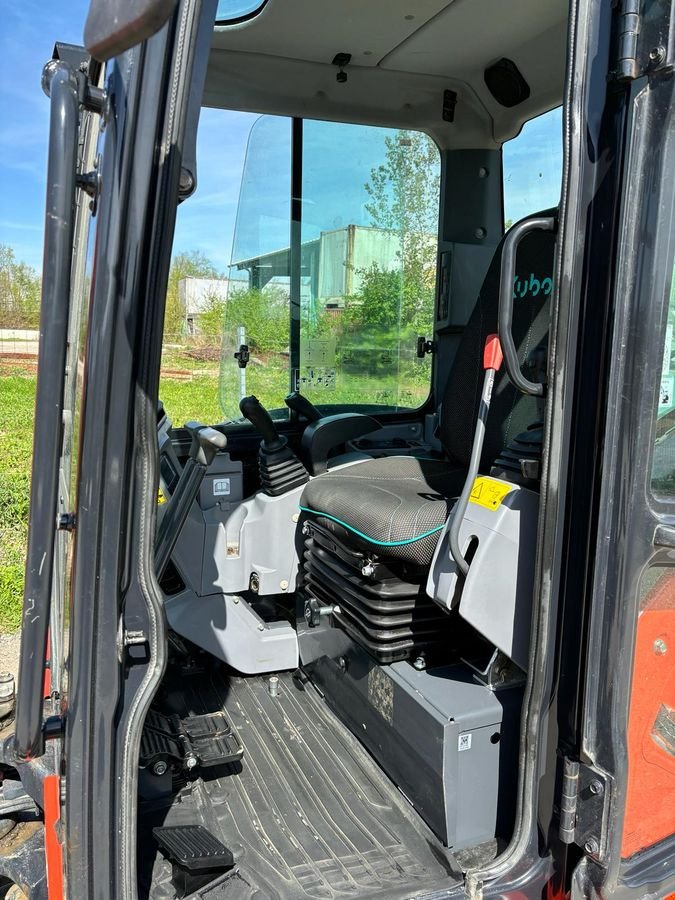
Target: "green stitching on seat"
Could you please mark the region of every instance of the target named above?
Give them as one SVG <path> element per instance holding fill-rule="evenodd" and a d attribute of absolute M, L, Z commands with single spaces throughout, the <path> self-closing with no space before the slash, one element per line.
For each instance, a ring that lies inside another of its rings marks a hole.
<path fill-rule="evenodd" d="M 396 541 L 379 541 L 372 538 L 341 520 L 331 515 L 308 508 L 300 506 L 300 510 L 311 514 L 329 519 L 346 528 L 367 541 L 378 545 L 390 547 L 407 545 L 423 539 L 440 531 L 445 527 L 445 523 L 426 532 L 416 537 L 404 540 Z"/>

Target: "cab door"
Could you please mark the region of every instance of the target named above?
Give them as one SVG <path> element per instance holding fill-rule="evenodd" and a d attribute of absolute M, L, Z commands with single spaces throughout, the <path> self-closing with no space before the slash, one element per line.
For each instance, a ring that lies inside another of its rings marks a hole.
<path fill-rule="evenodd" d="M 575 212 L 586 231 L 575 247 L 583 253 L 583 266 L 571 266 L 575 243 L 568 218 L 560 262 L 562 297 L 577 276 L 581 300 L 575 348 L 575 401 L 571 416 L 566 545 L 563 551 L 563 601 L 566 607 L 557 711 L 565 769 L 559 837 L 578 852 L 571 896 L 665 897 L 675 891 L 675 447 L 674 262 L 675 250 L 675 131 L 672 3 L 642 2 L 629 17 L 628 4 L 618 4 L 608 38 L 586 62 L 589 79 L 576 109 L 585 139 L 586 177 L 593 166 L 596 188 L 587 207 L 582 205 L 584 180 L 568 183 L 567 214 Z M 610 61 L 605 100 L 599 104 L 592 73 L 606 51 Z M 574 176 L 573 153 L 568 162 Z"/>

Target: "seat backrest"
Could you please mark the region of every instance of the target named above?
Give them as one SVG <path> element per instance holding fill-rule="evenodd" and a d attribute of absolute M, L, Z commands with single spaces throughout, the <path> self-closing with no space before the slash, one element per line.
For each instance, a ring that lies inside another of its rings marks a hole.
<path fill-rule="evenodd" d="M 440 425 L 440 439 L 448 456 L 459 465 L 468 466 L 484 376 L 482 365 L 484 344 L 487 335 L 497 332 L 501 261 L 504 238 L 496 250 L 485 278 L 476 304 L 463 333 L 443 396 Z M 533 231 L 523 237 L 518 248 L 514 286 L 513 337 L 521 366 L 532 351 L 548 339 L 555 244 L 554 232 Z M 506 444 L 540 417 L 536 399 L 522 394 L 513 388 L 502 367 L 495 380 L 482 457 L 482 469 L 488 468 Z M 555 216 L 558 210 L 552 209 L 531 216 Z"/>

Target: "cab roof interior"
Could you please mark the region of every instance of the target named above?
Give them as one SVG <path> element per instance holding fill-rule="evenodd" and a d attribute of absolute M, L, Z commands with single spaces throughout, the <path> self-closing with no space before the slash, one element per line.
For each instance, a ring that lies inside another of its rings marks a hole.
<path fill-rule="evenodd" d="M 566 56 L 568 0 L 268 0 L 259 14 L 245 22 L 215 25 L 206 84 L 204 105 L 256 112 L 424 130 L 445 148 L 493 148 L 518 133 L 524 122 L 562 103 Z M 529 96 L 511 108 L 499 104 L 485 83 L 484 70 L 503 58 L 513 61 L 529 86 Z M 340 53 L 351 54 L 346 83 L 338 83 L 333 58 Z M 457 95 L 453 122 L 443 120 L 443 95 L 448 89 Z"/>

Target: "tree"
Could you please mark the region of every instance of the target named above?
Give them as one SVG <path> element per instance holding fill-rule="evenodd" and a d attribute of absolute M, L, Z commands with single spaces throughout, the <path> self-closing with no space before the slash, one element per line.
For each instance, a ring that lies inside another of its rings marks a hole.
<path fill-rule="evenodd" d="M 432 140 L 425 135 L 415 132 L 399 131 L 394 136 L 385 138 L 385 161 L 371 172 L 370 181 L 364 186 L 370 198 L 366 208 L 374 226 L 397 232 L 400 237 L 400 256 L 402 276 L 401 325 L 414 325 L 419 330 L 426 330 L 430 327 L 436 269 L 436 255 L 440 185 L 440 168 L 438 151 Z"/>
<path fill-rule="evenodd" d="M 231 292 L 224 307 L 224 327 L 233 334 L 236 327 L 243 326 L 246 331 L 246 342 L 254 352 L 263 353 L 285 351 L 288 347 L 290 338 L 289 301 L 287 292 L 277 285 L 271 284 L 262 289 L 252 288 L 246 290 L 238 289 Z"/>
<path fill-rule="evenodd" d="M 173 257 L 169 274 L 167 289 L 164 327 L 165 335 L 178 335 L 184 331 L 184 311 L 181 304 L 179 294 L 179 282 L 186 277 L 214 279 L 222 277 L 210 260 L 201 251 L 192 251 L 178 254 Z"/>
<path fill-rule="evenodd" d="M 402 283 L 401 272 L 381 270 L 374 262 L 370 268 L 360 272 L 361 278 L 361 287 L 357 295 L 350 299 L 345 312 L 344 321 L 347 326 L 374 326 L 385 331 L 391 329 L 398 329 L 400 324 Z"/>
<path fill-rule="evenodd" d="M 22 262 L 17 262 L 14 251 L 10 246 L 0 244 L 0 325 L 7 327 L 37 328 L 39 324 L 41 285 L 40 277 L 36 270 Z"/>

